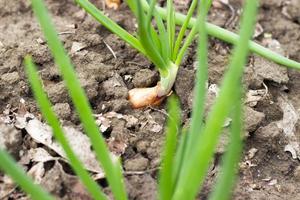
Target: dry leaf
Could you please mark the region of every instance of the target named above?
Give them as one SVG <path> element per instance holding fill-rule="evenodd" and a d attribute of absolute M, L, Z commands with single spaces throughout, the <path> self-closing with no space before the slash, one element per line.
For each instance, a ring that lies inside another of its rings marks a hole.
<path fill-rule="evenodd" d="M 267 94 L 267 90 L 265 89 L 262 89 L 258 90 L 249 90 L 246 95 L 245 104 L 250 105 L 248 106 L 252 107 L 256 106 L 259 101 Z"/>
<path fill-rule="evenodd" d="M 98 173 L 103 173 L 102 169 L 101 169 L 93 151 L 91 150 L 91 146 L 89 138 L 86 135 L 72 127 L 63 127 L 65 135 L 70 144 L 71 147 L 78 157 L 83 163 L 88 170 Z M 48 147 L 64 158 L 68 159 L 67 158 L 63 149 L 54 139 L 51 128 L 49 126 L 42 123 L 36 119 L 32 119 L 26 125 L 25 129 L 28 133 L 36 142 L 41 143 Z"/>
<path fill-rule="evenodd" d="M 5 175 L 4 176 L 0 176 L 0 199 L 3 200 L 1 199 L 6 199 L 9 195 L 10 194 L 14 191 L 16 187 L 14 182 L 9 176 Z"/>
<path fill-rule="evenodd" d="M 72 43 L 71 52 L 72 54 L 77 52 L 85 48 L 86 46 L 87 48 L 87 45 L 83 43 L 75 42 Z"/>
<path fill-rule="evenodd" d="M 28 151 L 27 152 L 26 154 L 22 156 L 20 161 L 19 162 L 20 164 L 25 165 L 29 164 L 31 162 L 46 162 L 59 159 L 59 158 L 54 157 L 49 154 L 46 150 L 40 147 L 38 148 L 33 148 Z"/>
<path fill-rule="evenodd" d="M 42 162 L 38 162 L 37 164 L 33 165 L 29 171 L 26 173 L 31 177 L 32 177 L 35 182 L 35 183 L 40 184 L 42 180 L 45 173 L 44 163 Z"/>
<path fill-rule="evenodd" d="M 111 152 L 112 152 L 116 155 L 119 156 L 125 153 L 125 150 L 127 146 L 127 144 L 123 141 L 116 139 L 113 137 L 112 137 L 107 140 L 108 146 Z"/>
<path fill-rule="evenodd" d="M 299 142 L 296 135 L 295 134 L 296 129 L 296 125 L 299 119 L 299 116 L 296 110 L 292 104 L 288 99 L 286 96 L 282 95 L 278 97 L 278 102 L 283 112 L 283 118 L 281 121 L 277 122 L 277 126 L 282 129 L 285 136 L 288 141 L 288 145 L 285 146 L 285 151 L 289 151 L 292 155 L 292 156 L 295 160 L 296 158 L 300 159 L 300 149 Z"/>

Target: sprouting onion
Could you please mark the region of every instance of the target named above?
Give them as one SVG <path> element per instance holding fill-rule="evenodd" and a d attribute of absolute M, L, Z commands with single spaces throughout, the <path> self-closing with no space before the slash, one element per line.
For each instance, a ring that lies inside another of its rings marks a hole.
<path fill-rule="evenodd" d="M 186 34 L 188 25 L 193 13 L 195 12 L 198 2 L 197 0 L 193 0 L 188 12 L 188 14 L 178 35 L 176 37 L 175 28 L 175 11 L 172 0 L 167 0 L 166 21 L 165 24 L 156 8 L 156 0 L 150 1 L 149 9 L 147 13 L 143 11 L 143 6 L 141 1 L 131 0 L 125 0 L 138 21 L 138 28 L 137 37 L 135 37 L 129 33 L 107 17 L 91 3 L 87 0 L 77 0 L 75 1 L 98 21 L 107 28 L 147 57 L 156 67 L 160 74 L 160 80 L 156 86 L 148 88 L 135 88 L 129 91 L 129 100 L 132 104 L 134 108 L 138 108 L 147 106 L 159 104 L 164 98 L 170 94 L 178 72 L 178 68 L 182 61 L 185 53 L 194 38 L 198 26 L 196 24 L 194 27 L 188 34 L 184 41 L 184 37 Z M 155 21 L 156 27 L 152 25 L 152 21 Z M 212 1 L 208 1 L 208 7 Z"/>
<path fill-rule="evenodd" d="M 249 41 L 249 49 L 250 51 L 279 64 L 291 68 L 300 69 L 300 63 L 293 60 L 287 58 L 269 49 L 264 47 L 253 41 Z M 206 27 L 208 35 L 217 38 L 221 40 L 235 45 L 238 43 L 239 39 L 239 35 L 208 22 L 206 22 Z M 196 26 L 197 22 L 196 18 L 191 17 L 187 14 L 186 16 L 181 13 L 175 13 L 175 23 L 178 25 L 182 25 L 184 26 L 187 22 L 187 18 L 188 20 L 187 28 L 193 29 L 194 26 Z M 167 19 L 167 10 L 158 6 L 157 5 L 156 9 L 159 14 L 164 20 Z M 140 0 L 144 10 L 147 12 L 149 11 L 149 5 L 146 0 Z M 208 9 L 212 0 L 209 0 L 207 4 L 206 4 Z"/>
<path fill-rule="evenodd" d="M 75 0 L 77 3 L 103 25 L 130 45 L 146 56 L 149 60 L 153 62 L 160 74 L 160 80 L 155 87 L 147 88 L 136 88 L 129 91 L 129 100 L 132 104 L 134 108 L 138 108 L 158 104 L 170 93 L 176 78 L 178 69 L 186 52 L 187 49 L 195 37 L 198 31 L 198 24 L 192 16 L 198 4 L 198 0 L 193 0 L 190 6 L 186 16 L 179 13 L 175 13 L 172 0 L 167 0 L 167 7 L 166 9 L 155 6 L 157 0 L 150 0 L 149 3 L 145 0 L 125 0 L 138 20 L 138 33 L 136 38 L 106 16 L 92 4 L 87 0 Z M 266 58 L 285 66 L 300 69 L 300 63 L 293 61 L 278 54 L 251 41 L 249 46 L 250 50 Z M 239 38 L 239 36 L 231 32 L 209 23 L 206 23 L 208 34 L 230 43 L 236 44 Z M 175 24 L 182 25 L 177 37 L 175 31 Z M 210 0 L 205 2 L 207 11 L 210 8 L 212 1 Z M 156 27 L 152 25 L 151 21 L 155 21 Z M 187 28 L 191 28 L 190 32 L 187 35 Z M 185 34 L 186 37 L 183 43 Z"/>

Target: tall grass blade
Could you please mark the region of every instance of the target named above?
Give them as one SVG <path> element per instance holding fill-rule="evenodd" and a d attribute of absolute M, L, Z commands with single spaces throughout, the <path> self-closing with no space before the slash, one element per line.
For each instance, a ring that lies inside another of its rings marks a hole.
<path fill-rule="evenodd" d="M 2 170 L 12 178 L 27 194 L 29 194 L 31 199 L 36 200 L 42 200 L 40 199 L 47 200 L 54 200 L 47 192 L 38 185 L 35 184 L 32 179 L 27 176 L 24 171 L 13 159 L 7 152 L 1 149 L 0 150 L 0 170 Z"/>
<path fill-rule="evenodd" d="M 100 133 L 99 129 L 95 123 L 92 111 L 89 104 L 88 100 L 83 90 L 80 85 L 79 81 L 76 76 L 73 66 L 62 45 L 60 41 L 52 24 L 46 8 L 41 0 L 32 0 L 33 9 L 39 21 L 48 44 L 55 61 L 59 68 L 65 82 L 70 95 L 82 123 L 85 131 L 88 135 L 97 157 L 100 162 L 112 191 L 114 195 L 115 199 L 120 200 L 128 199 L 126 194 L 119 161 L 112 160 L 110 153 L 103 138 Z"/>
<path fill-rule="evenodd" d="M 200 186 L 202 185 L 207 170 L 213 155 L 214 150 L 215 148 L 225 120 L 235 102 L 233 97 L 235 97 L 236 89 L 234 86 L 238 84 L 243 72 L 243 67 L 246 61 L 249 49 L 248 47 L 249 41 L 252 35 L 254 26 L 257 7 L 257 0 L 247 0 L 242 20 L 242 27 L 240 33 L 240 39 L 236 47 L 228 70 L 224 78 L 219 95 L 207 119 L 207 122 L 201 134 L 199 139 L 195 144 L 194 150 L 189 159 L 185 159 L 186 163 L 182 169 L 174 197 L 174 200 L 189 199 L 193 199 L 196 195 Z"/>
<path fill-rule="evenodd" d="M 232 123 L 230 132 L 230 143 L 226 153 L 223 157 L 222 167 L 218 178 L 216 182 L 216 185 L 209 199 L 210 200 L 220 200 L 218 199 L 226 200 L 230 199 L 232 189 L 235 182 L 236 177 L 236 173 L 238 170 L 238 165 L 240 158 L 242 150 L 242 142 L 241 138 L 242 130 L 242 121 L 243 117 L 242 112 L 242 104 L 241 87 L 242 83 L 240 83 L 237 88 L 236 97 L 236 105 L 233 111 L 232 118 Z"/>
<path fill-rule="evenodd" d="M 171 199 L 174 189 L 173 175 L 174 167 L 174 156 L 176 151 L 177 137 L 179 131 L 180 123 L 180 117 L 179 104 L 178 99 L 174 97 L 176 96 L 172 96 L 169 98 L 168 107 L 168 118 L 165 142 L 162 156 L 162 160 L 160 173 L 159 178 L 159 199 L 163 200 L 167 199 Z"/>
<path fill-rule="evenodd" d="M 84 185 L 93 198 L 94 199 L 103 200 L 107 199 L 103 192 L 101 190 L 97 183 L 89 176 L 88 172 L 84 169 L 83 165 L 74 152 L 71 147 L 64 134 L 64 132 L 60 125 L 59 120 L 51 108 L 52 107 L 50 102 L 43 90 L 41 82 L 38 76 L 38 71 L 37 73 L 36 67 L 32 61 L 31 57 L 25 57 L 25 64 L 27 73 L 35 98 L 43 116 L 52 128 L 55 138 L 59 142 L 63 148 L 70 162 L 73 169 Z"/>

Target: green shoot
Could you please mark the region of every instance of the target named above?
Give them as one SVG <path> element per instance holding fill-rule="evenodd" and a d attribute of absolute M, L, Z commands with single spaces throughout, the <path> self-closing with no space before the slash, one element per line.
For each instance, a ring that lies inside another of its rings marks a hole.
<path fill-rule="evenodd" d="M 191 41 L 186 42 L 184 48 L 181 48 L 181 42 L 186 31 L 189 20 L 188 18 L 185 24 L 182 28 L 177 38 L 175 34 L 175 10 L 172 0 L 167 0 L 167 15 L 166 26 L 163 22 L 156 8 L 156 0 L 151 0 L 149 6 L 147 2 L 148 8 L 149 8 L 147 13 L 143 12 L 141 1 L 131 0 L 126 0 L 129 7 L 137 19 L 138 23 L 138 37 L 136 38 L 132 36 L 129 38 L 130 34 L 120 27 L 118 29 L 116 24 L 108 18 L 100 11 L 93 6 L 88 0 L 75 0 L 78 4 L 90 14 L 98 21 L 126 42 L 128 43 L 146 56 L 149 60 L 153 62 L 155 66 L 160 73 L 160 82 L 153 88 L 132 89 L 129 93 L 129 100 L 132 104 L 134 108 L 144 107 L 150 105 L 157 105 L 165 97 L 169 94 L 175 81 L 179 65 L 180 65 L 184 54 L 191 42 Z M 190 18 L 192 16 L 198 1 L 194 0 L 192 7 L 189 11 Z M 155 20 L 157 27 L 152 26 L 152 20 Z M 113 24 L 109 28 L 108 24 Z M 132 45 L 134 40 L 136 45 Z M 176 53 L 180 50 L 180 54 Z"/>
<path fill-rule="evenodd" d="M 168 118 L 166 135 L 164 149 L 162 156 L 162 160 L 160 173 L 159 180 L 159 199 L 163 200 L 166 199 L 171 199 L 174 191 L 175 185 L 172 179 L 173 179 L 173 171 L 174 157 L 176 150 L 177 137 L 177 133 L 179 132 L 180 117 L 179 104 L 178 99 L 177 99 L 173 96 L 174 97 L 170 97 L 168 104 Z"/>
<path fill-rule="evenodd" d="M 197 56 L 198 54 L 198 67 L 196 75 L 196 83 L 194 91 L 193 109 L 191 121 L 190 128 L 188 136 L 188 142 L 185 154 L 185 156 L 189 156 L 191 154 L 196 141 L 198 141 L 200 136 L 199 132 L 203 126 L 203 122 L 205 106 L 206 96 L 206 85 L 208 78 L 208 57 L 207 59 L 208 51 L 208 43 L 207 45 L 208 39 L 207 32 L 205 24 L 206 19 L 206 15 L 208 11 L 204 5 L 205 1 L 201 4 L 198 19 L 199 23 L 198 28 L 199 32 L 198 47 Z"/>
<path fill-rule="evenodd" d="M 154 9 L 150 9 L 150 11 L 148 15 L 148 20 L 144 19 L 147 17 L 142 9 L 139 1 L 136 1 L 137 7 L 136 5 L 137 9 L 138 24 L 139 30 L 138 28 L 139 35 L 139 39 L 142 44 L 144 48 L 147 47 L 145 50 L 148 56 L 155 65 L 160 69 L 162 74 L 166 75 L 167 73 L 167 63 L 166 61 L 162 59 L 162 55 L 160 55 L 159 50 L 158 52 L 159 47 L 155 45 L 153 37 L 150 30 L 151 25 L 151 21 L 153 10 Z M 152 8 L 154 8 L 154 2 L 153 4 Z M 154 0 L 152 1 L 155 2 Z"/>
<path fill-rule="evenodd" d="M 41 200 L 39 199 L 48 200 L 55 200 L 51 196 L 38 185 L 35 184 L 32 179 L 27 176 L 24 171 L 13 159 L 7 152 L 1 149 L 0 150 L 0 169 L 2 170 L 12 178 L 33 200 Z"/>
<path fill-rule="evenodd" d="M 112 191 L 115 196 L 115 199 L 120 200 L 128 199 L 127 198 L 123 181 L 121 172 L 121 168 L 120 164 L 118 160 L 112 160 L 110 153 L 103 138 L 100 133 L 99 129 L 95 123 L 91 109 L 86 96 L 83 90 L 80 85 L 79 81 L 76 77 L 74 70 L 74 68 L 61 43 L 52 24 L 46 8 L 41 0 L 32 0 L 33 9 L 39 21 L 48 44 L 55 61 L 59 68 L 65 82 L 70 95 L 82 123 L 85 131 L 89 137 L 94 150 L 96 154 L 97 158 L 100 162 Z"/>
<path fill-rule="evenodd" d="M 182 41 L 187 29 L 187 27 L 196 7 L 198 2 L 197 0 L 193 0 L 187 13 L 187 16 L 184 22 L 183 23 L 181 28 L 178 34 L 178 36 L 175 42 L 173 57 L 172 57 L 174 62 L 175 60 L 177 55 Z"/>
<path fill-rule="evenodd" d="M 240 33 L 241 37 L 234 51 L 228 72 L 226 74 L 221 87 L 220 93 L 207 119 L 205 126 L 201 132 L 199 138 L 195 143 L 192 154 L 189 155 L 189 159 L 185 159 L 185 163 L 181 171 L 173 199 L 177 200 L 183 199 L 192 199 L 195 197 L 200 185 L 202 185 L 205 175 L 213 155 L 223 124 L 231 109 L 234 103 L 234 99 L 237 87 L 233 87 L 239 84 L 239 81 L 242 75 L 243 69 L 248 53 L 248 44 L 253 32 L 257 6 L 257 1 L 253 0 L 248 0 L 246 4 L 242 21 L 242 25 Z"/>
<path fill-rule="evenodd" d="M 64 150 L 70 162 L 72 167 L 82 182 L 86 187 L 86 188 L 94 199 L 104 200 L 107 199 L 103 193 L 101 192 L 100 188 L 96 182 L 91 178 L 81 162 L 73 151 L 71 147 L 64 134 L 64 132 L 60 125 L 59 120 L 51 108 L 51 104 L 45 93 L 43 91 L 42 85 L 37 73 L 36 67 L 33 63 L 31 57 L 26 57 L 25 62 L 28 78 L 35 96 L 36 101 L 40 108 L 44 118 L 46 119 L 48 123 L 52 128 L 54 135 L 56 139 L 60 143 Z"/>
<path fill-rule="evenodd" d="M 175 33 L 175 22 L 174 20 L 175 16 L 175 12 L 173 2 L 173 0 L 167 0 L 167 27 L 168 39 L 171 51 L 170 54 L 171 57 L 173 57 L 173 52 Z M 176 56 L 175 54 L 174 56 Z"/>
<path fill-rule="evenodd" d="M 182 47 L 179 52 L 176 61 L 175 59 L 175 64 L 180 63 L 181 63 L 185 53 L 192 42 L 199 29 L 200 23 L 196 23 L 196 25 L 192 28 L 185 41 Z M 198 13 L 199 13 L 202 13 L 199 10 L 202 9 L 203 11 L 204 12 L 204 7 L 205 9 L 207 8 L 207 10 L 205 10 L 205 13 L 202 14 L 204 14 L 206 15 L 210 7 L 209 7 L 211 3 L 206 3 L 208 2 L 204 1 L 205 2 L 205 6 L 199 6 L 198 10 Z M 200 18 L 201 14 L 200 15 L 198 14 L 198 15 Z M 204 27 L 203 25 L 202 28 Z"/>
<path fill-rule="evenodd" d="M 243 116 L 242 113 L 242 105 L 241 86 L 238 86 L 236 94 L 235 102 L 235 106 L 233 110 L 232 117 L 232 123 L 230 133 L 230 143 L 226 153 L 223 157 L 223 165 L 220 171 L 219 177 L 216 182 L 216 185 L 209 199 L 212 200 L 217 200 L 221 199 L 226 200 L 230 199 L 232 188 L 234 184 L 237 170 L 238 170 L 238 165 L 240 158 L 242 147 L 241 133 L 243 132 L 242 123 Z"/>

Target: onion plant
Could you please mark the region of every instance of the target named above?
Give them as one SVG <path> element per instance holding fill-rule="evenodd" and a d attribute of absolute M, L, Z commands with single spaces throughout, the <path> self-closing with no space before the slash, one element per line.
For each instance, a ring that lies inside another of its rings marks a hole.
<path fill-rule="evenodd" d="M 155 105 L 159 103 L 169 94 L 175 81 L 178 69 L 188 48 L 198 31 L 196 19 L 191 17 L 196 9 L 199 0 L 192 0 L 192 1 L 186 16 L 175 12 L 172 0 L 167 0 L 167 9 L 161 8 L 155 5 L 156 0 L 150 1 L 150 5 L 146 0 L 125 0 L 138 21 L 138 30 L 136 38 L 106 16 L 92 4 L 87 0 L 75 0 L 78 4 L 98 21 L 112 32 L 117 35 L 123 40 L 143 54 L 153 63 L 159 72 L 160 76 L 160 80 L 155 87 L 147 88 L 136 88 L 129 91 L 129 100 L 132 104 L 134 108 L 144 107 L 150 105 Z M 300 63 L 294 61 L 286 58 L 253 42 L 250 42 L 250 50 L 273 61 L 286 66 L 300 69 Z M 230 43 L 236 44 L 239 38 L 236 34 L 209 23 L 206 24 L 209 34 Z M 175 29 L 176 24 L 181 25 L 179 33 L 176 36 Z M 208 10 L 211 4 L 211 0 L 207 0 L 205 6 Z M 152 21 L 156 21 L 156 27 L 152 26 Z M 161 19 L 165 18 L 165 22 Z M 188 28 L 192 29 L 188 32 Z"/>
<path fill-rule="evenodd" d="M 197 9 L 198 14 L 197 23 L 190 32 L 182 46 L 181 41 L 185 32 L 191 20 L 186 20 L 175 40 L 174 20 L 176 21 L 172 2 L 168 0 L 167 19 L 167 26 L 165 26 L 155 6 L 155 0 L 150 3 L 148 14 L 141 10 L 140 1 L 128 0 L 129 5 L 133 12 L 139 19 L 138 39 L 132 36 L 106 17 L 93 6 L 85 0 L 76 0 L 80 4 L 107 27 L 113 28 L 121 38 L 137 49 L 150 59 L 156 66 L 161 74 L 161 80 L 152 92 L 149 87 L 145 93 L 140 89 L 135 89 L 137 93 L 144 93 L 140 98 L 149 97 L 152 103 L 156 103 L 169 93 L 174 82 L 178 68 L 188 44 L 199 31 L 197 55 L 199 65 L 197 69 L 195 90 L 192 117 L 189 128 L 185 129 L 181 128 L 179 102 L 175 95 L 168 99 L 168 118 L 166 128 L 166 135 L 158 181 L 158 199 L 165 200 L 180 200 L 185 199 L 190 200 L 194 199 L 202 186 L 214 153 L 226 117 L 232 117 L 232 123 L 230 129 L 230 141 L 227 151 L 223 157 L 221 169 L 215 186 L 209 196 L 209 200 L 229 199 L 234 182 L 242 147 L 241 135 L 243 126 L 242 121 L 243 117 L 242 108 L 242 89 L 241 78 L 251 44 L 249 41 L 253 32 L 258 0 L 247 0 L 244 9 L 241 26 L 240 36 L 235 39 L 235 47 L 228 70 L 225 74 L 220 88 L 220 92 L 207 118 L 204 119 L 204 108 L 206 96 L 206 84 L 208 76 L 207 53 L 207 39 L 210 28 L 205 23 L 208 10 L 211 2 L 202 0 Z M 80 85 L 73 67 L 59 39 L 42 0 L 32 0 L 32 6 L 35 14 L 39 21 L 55 62 L 59 68 L 72 100 L 80 118 L 86 133 L 90 139 L 100 164 L 103 168 L 114 198 L 118 200 L 126 200 L 127 196 L 123 180 L 121 167 L 119 161 L 111 158 L 110 153 L 100 132 L 94 121 L 91 109 L 86 96 Z M 91 177 L 73 151 L 66 138 L 57 117 L 51 108 L 51 104 L 43 89 L 37 70 L 30 56 L 26 56 L 25 63 L 27 74 L 38 105 L 45 119 L 52 128 L 55 137 L 65 151 L 71 166 L 93 199 L 108 199 L 99 186 Z M 54 199 L 39 186 L 35 184 L 4 150 L 0 150 L 0 169 L 12 177 L 15 182 L 34 200 L 47 199 Z M 193 2 L 186 18 L 191 18 L 193 12 L 197 6 Z M 153 16 L 157 22 L 158 33 L 151 23 Z M 148 105 L 148 103 L 134 105 L 138 107 Z M 150 92 L 155 94 L 154 102 Z M 132 98 L 136 98 L 134 91 Z"/>
<path fill-rule="evenodd" d="M 175 12 L 172 0 L 167 0 L 166 23 L 163 21 L 156 8 L 156 0 L 152 0 L 150 3 L 148 12 L 146 13 L 143 9 L 142 1 L 130 0 L 125 0 L 134 15 L 137 19 L 138 23 L 138 29 L 136 37 L 129 33 L 106 16 L 92 4 L 87 0 L 74 0 L 98 21 L 107 28 L 140 52 L 144 55 L 154 64 L 160 75 L 160 80 L 155 87 L 147 88 L 136 88 L 129 91 L 129 100 L 132 104 L 134 108 L 144 107 L 150 105 L 155 105 L 161 102 L 170 92 L 176 79 L 178 68 L 181 63 L 185 53 L 192 41 L 197 31 L 197 25 L 195 25 L 184 40 L 184 37 L 187 33 L 188 24 L 198 4 L 198 0 L 193 0 L 183 25 L 180 30 L 177 36 L 175 32 Z M 206 1 L 206 7 L 210 7 L 211 1 Z M 156 21 L 156 27 L 152 25 L 152 21 Z"/>

